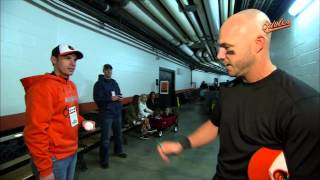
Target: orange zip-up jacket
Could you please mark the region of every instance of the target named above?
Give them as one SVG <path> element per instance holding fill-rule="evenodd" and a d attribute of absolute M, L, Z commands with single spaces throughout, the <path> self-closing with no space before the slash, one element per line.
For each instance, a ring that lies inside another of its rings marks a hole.
<path fill-rule="evenodd" d="M 26 124 L 24 130 L 24 139 L 33 160 L 41 176 L 48 176 L 52 171 L 53 164 L 52 163 L 52 158 L 63 159 L 77 152 L 78 144 L 78 129 L 84 119 L 79 115 L 78 96 L 75 84 L 71 80 L 67 80 L 62 77 L 50 74 L 46 74 L 44 75 L 39 75 L 25 78 L 21 80 L 26 92 L 25 100 L 26 102 Z M 69 113 L 69 107 L 76 107 L 76 112 L 75 116 L 78 120 L 78 124 L 73 126 L 71 124 Z"/>

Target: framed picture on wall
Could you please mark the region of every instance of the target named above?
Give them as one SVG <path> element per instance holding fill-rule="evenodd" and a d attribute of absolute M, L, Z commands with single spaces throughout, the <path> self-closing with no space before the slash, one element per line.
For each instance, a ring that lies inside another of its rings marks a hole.
<path fill-rule="evenodd" d="M 160 94 L 169 94 L 169 81 L 160 81 Z"/>

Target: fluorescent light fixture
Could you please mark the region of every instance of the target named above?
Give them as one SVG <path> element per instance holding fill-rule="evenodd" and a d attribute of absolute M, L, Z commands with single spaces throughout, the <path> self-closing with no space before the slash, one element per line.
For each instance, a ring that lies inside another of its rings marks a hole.
<path fill-rule="evenodd" d="M 291 6 L 288 11 L 290 15 L 295 16 L 298 14 L 314 0 L 296 0 Z"/>

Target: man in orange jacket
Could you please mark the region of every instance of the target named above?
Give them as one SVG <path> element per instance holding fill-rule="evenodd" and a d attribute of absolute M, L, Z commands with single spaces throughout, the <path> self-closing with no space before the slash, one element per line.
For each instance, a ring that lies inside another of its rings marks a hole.
<path fill-rule="evenodd" d="M 25 143 L 29 150 L 32 160 L 33 172 L 37 179 L 44 180 L 73 180 L 77 158 L 78 138 L 78 129 L 80 124 L 84 125 L 86 130 L 93 130 L 95 125 L 93 121 L 85 121 L 79 114 L 78 95 L 76 87 L 74 83 L 69 78 L 75 70 L 77 60 L 82 58 L 83 54 L 68 45 L 59 45 L 52 50 L 51 62 L 54 68 L 54 72 L 25 78 L 21 80 L 26 92 L 26 124 L 24 130 Z M 86 128 L 88 123 L 91 127 Z"/>

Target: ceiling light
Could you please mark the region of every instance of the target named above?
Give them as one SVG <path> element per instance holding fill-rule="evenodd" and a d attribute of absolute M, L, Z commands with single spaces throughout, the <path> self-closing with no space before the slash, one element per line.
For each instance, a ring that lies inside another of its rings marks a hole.
<path fill-rule="evenodd" d="M 291 6 L 288 11 L 290 15 L 295 16 L 298 14 L 314 0 L 296 0 Z"/>

